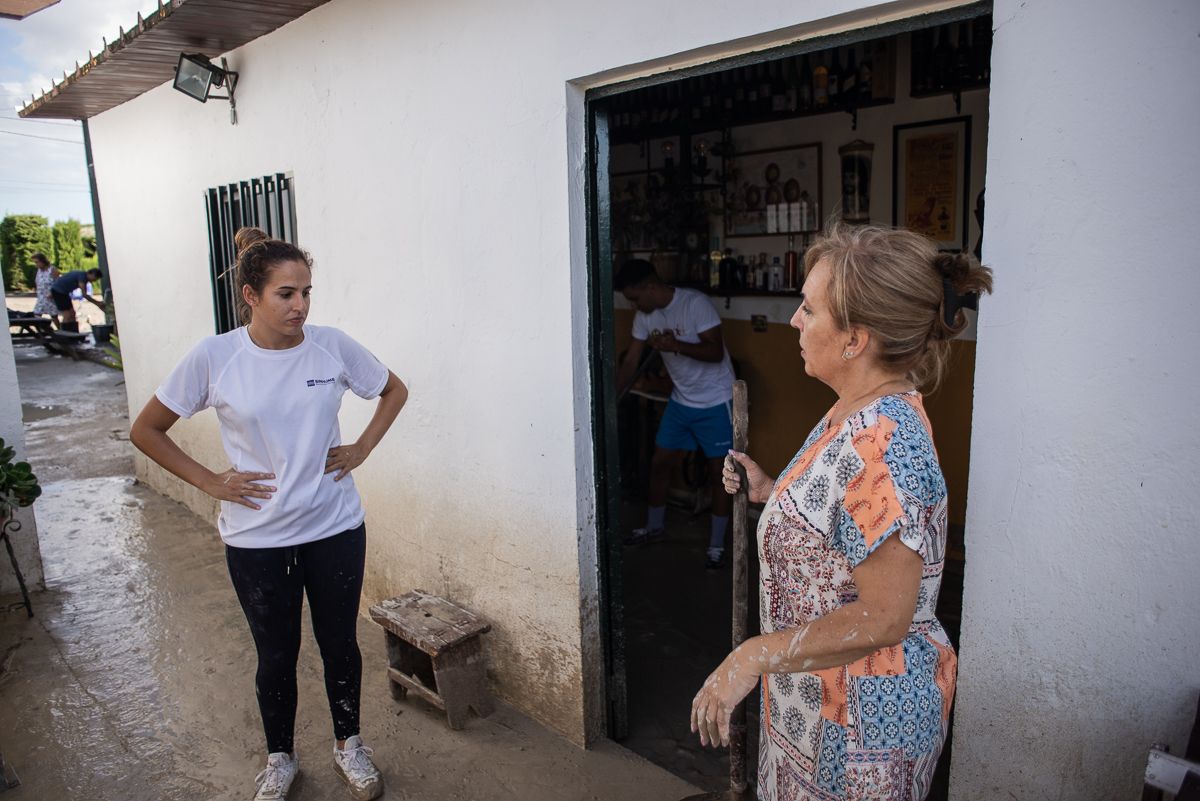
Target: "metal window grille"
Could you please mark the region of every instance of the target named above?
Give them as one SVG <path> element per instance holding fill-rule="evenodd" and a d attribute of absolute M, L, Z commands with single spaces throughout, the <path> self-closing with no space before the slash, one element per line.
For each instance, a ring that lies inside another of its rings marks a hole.
<path fill-rule="evenodd" d="M 204 193 L 209 232 L 210 260 L 215 325 L 217 334 L 225 333 L 241 325 L 237 312 L 235 275 L 236 255 L 234 236 L 238 229 L 247 225 L 262 228 L 269 236 L 296 244 L 295 228 L 294 179 L 290 174 L 276 174 L 211 188 Z"/>

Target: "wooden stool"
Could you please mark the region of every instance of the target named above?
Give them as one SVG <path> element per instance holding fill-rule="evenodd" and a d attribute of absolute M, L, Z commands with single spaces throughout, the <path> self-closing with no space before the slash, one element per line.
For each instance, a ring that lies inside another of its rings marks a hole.
<path fill-rule="evenodd" d="M 393 697 L 402 701 L 410 690 L 445 711 L 450 729 L 459 730 L 465 726 L 469 709 L 486 718 L 495 708 L 487 687 L 480 635 L 489 631 L 491 626 L 463 608 L 421 590 L 414 591 L 382 602 L 370 608 L 371 618 L 385 630 L 389 662 L 388 672 Z"/>

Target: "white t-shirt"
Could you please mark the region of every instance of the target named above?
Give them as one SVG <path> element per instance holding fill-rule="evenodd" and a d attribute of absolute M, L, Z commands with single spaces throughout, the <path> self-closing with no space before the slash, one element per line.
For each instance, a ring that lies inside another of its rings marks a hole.
<path fill-rule="evenodd" d="M 276 478 L 262 482 L 278 488 L 271 499 L 251 499 L 262 507 L 258 510 L 222 500 L 218 527 L 222 540 L 235 547 L 256 548 L 291 546 L 322 539 L 359 526 L 365 515 L 351 475 L 335 483 L 335 473 L 324 474 L 328 449 L 342 444 L 337 414 L 346 388 L 363 398 L 375 398 L 387 384 L 388 370 L 366 349 L 337 328 L 304 325 L 304 342 L 287 350 L 266 350 L 254 345 L 244 327 L 204 339 L 186 355 L 155 392 L 160 402 L 185 419 L 210 406 L 217 410 L 223 446 L 233 468 L 239 471 L 274 473 Z"/>
<path fill-rule="evenodd" d="M 685 406 L 696 408 L 708 408 L 729 402 L 732 398 L 733 371 L 727 348 L 719 362 L 706 362 L 675 353 L 663 353 L 662 358 L 673 383 L 672 399 Z M 687 343 L 700 343 L 699 334 L 720 325 L 720 318 L 708 297 L 699 291 L 683 288 L 674 288 L 674 296 L 666 307 L 646 314 L 639 311 L 635 314 L 632 331 L 634 339 L 645 341 L 656 332 L 672 332 L 677 340 Z"/>

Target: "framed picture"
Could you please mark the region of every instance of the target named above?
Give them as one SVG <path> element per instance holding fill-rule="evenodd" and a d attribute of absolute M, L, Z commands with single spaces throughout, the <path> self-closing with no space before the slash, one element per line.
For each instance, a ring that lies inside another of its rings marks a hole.
<path fill-rule="evenodd" d="M 820 202 L 822 186 L 821 165 L 821 143 L 811 143 L 780 149 L 752 151 L 737 154 L 728 160 L 725 178 L 725 233 L 727 237 L 758 236 L 819 231 L 821 223 Z"/>
<path fill-rule="evenodd" d="M 969 115 L 933 121 L 893 126 L 893 224 L 913 230 L 933 238 L 940 249 L 958 251 L 968 247 L 968 210 L 969 202 L 971 121 Z"/>

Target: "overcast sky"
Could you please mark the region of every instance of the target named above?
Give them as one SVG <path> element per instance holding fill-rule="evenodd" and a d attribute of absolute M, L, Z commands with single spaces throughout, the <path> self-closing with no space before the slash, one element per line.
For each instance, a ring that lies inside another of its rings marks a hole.
<path fill-rule="evenodd" d="M 88 51 L 99 52 L 104 36 L 111 42 L 117 38 L 118 27 L 133 28 L 139 10 L 144 16 L 157 9 L 157 0 L 62 0 L 57 4 L 19 21 L 0 19 L 0 216 L 25 213 L 40 214 L 53 221 L 74 218 L 84 223 L 93 222 L 80 123 L 75 121 L 45 120 L 21 120 L 16 109 L 51 86 L 52 76 L 61 82 L 63 71 L 74 72 L 76 61 L 85 62 Z"/>

